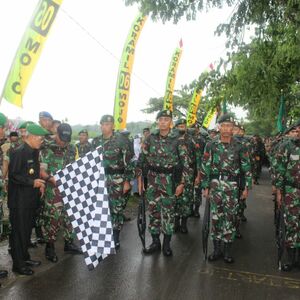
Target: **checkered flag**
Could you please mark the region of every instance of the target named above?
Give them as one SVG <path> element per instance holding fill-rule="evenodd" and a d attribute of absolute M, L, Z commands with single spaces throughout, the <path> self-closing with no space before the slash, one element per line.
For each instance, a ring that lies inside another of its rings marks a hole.
<path fill-rule="evenodd" d="M 103 259 L 109 254 L 115 254 L 115 249 L 112 226 L 107 193 L 105 186 L 105 177 L 104 168 L 102 165 L 102 148 L 100 147 L 93 152 L 89 152 L 83 157 L 73 163 L 66 166 L 63 170 L 59 170 L 54 176 L 59 190 L 62 196 L 65 208 L 78 239 L 85 258 L 85 262 L 90 270 L 94 269 L 102 259 Z"/>

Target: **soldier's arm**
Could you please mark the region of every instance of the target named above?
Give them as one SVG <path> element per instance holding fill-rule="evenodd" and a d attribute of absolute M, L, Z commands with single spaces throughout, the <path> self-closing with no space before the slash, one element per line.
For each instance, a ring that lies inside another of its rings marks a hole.
<path fill-rule="evenodd" d="M 245 178 L 245 186 L 247 189 L 251 189 L 252 187 L 252 180 L 251 163 L 250 156 L 247 147 L 243 146 L 240 152 L 241 172 Z"/>
<path fill-rule="evenodd" d="M 278 147 L 278 151 L 275 155 L 274 161 L 275 179 L 275 185 L 278 190 L 283 191 L 284 187 L 284 180 L 286 172 L 288 160 L 288 145 L 286 142 L 282 142 L 282 144 Z"/>
<path fill-rule="evenodd" d="M 210 141 L 205 147 L 202 159 L 201 167 L 200 172 L 202 180 L 201 185 L 203 189 L 209 188 L 211 172 L 212 156 L 212 144 Z"/>

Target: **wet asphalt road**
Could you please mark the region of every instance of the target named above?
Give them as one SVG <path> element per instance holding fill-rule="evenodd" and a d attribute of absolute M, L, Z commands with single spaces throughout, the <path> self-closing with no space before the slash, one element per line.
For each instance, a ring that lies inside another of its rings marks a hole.
<path fill-rule="evenodd" d="M 121 249 L 116 255 L 108 257 L 94 271 L 88 271 L 81 256 L 74 256 L 63 254 L 61 244 L 58 252 L 60 259 L 56 265 L 44 260 L 42 247 L 31 250 L 32 258 L 42 259 L 43 265 L 37 269 L 33 277 L 16 276 L 10 273 L 9 279 L 2 280 L 3 286 L 0 290 L 0 299 L 148 299 L 274 299 L 300 299 L 300 270 L 289 273 L 282 273 L 277 270 L 276 261 L 277 252 L 275 247 L 273 217 L 273 206 L 269 176 L 264 169 L 263 177 L 260 181 L 260 185 L 254 187 L 248 200 L 248 207 L 246 211 L 248 222 L 242 224 L 243 239 L 236 241 L 234 247 L 234 255 L 236 262 L 230 266 L 221 260 L 212 264 L 203 261 L 201 238 L 201 228 L 202 220 L 196 219 L 189 219 L 189 235 L 177 234 L 172 238 L 173 257 L 167 258 L 160 254 L 152 256 L 145 256 L 141 254 L 141 244 L 137 236 L 136 219 L 125 224 L 121 237 Z M 0 262 L 3 266 L 3 259 L 8 260 L 8 256 L 2 255 Z M 211 252 L 212 246 L 211 241 L 209 247 Z M 203 216 L 203 206 L 200 214 Z M 151 238 L 147 236 L 147 243 Z"/>

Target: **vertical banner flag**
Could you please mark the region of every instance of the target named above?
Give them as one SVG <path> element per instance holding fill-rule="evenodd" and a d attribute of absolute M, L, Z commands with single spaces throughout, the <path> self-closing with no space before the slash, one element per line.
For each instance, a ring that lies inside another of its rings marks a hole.
<path fill-rule="evenodd" d="M 172 111 L 173 111 L 173 96 L 174 88 L 175 84 L 176 74 L 181 56 L 182 54 L 182 50 L 183 44 L 181 39 L 179 44 L 179 48 L 177 47 L 174 52 L 172 58 L 169 68 L 167 79 L 166 88 L 164 98 L 164 109 L 168 109 Z"/>
<path fill-rule="evenodd" d="M 282 133 L 285 131 L 286 127 L 286 115 L 285 104 L 285 100 L 283 94 L 281 94 L 280 100 L 280 104 L 278 117 L 277 122 L 277 130 Z"/>
<path fill-rule="evenodd" d="M 203 122 L 202 126 L 206 128 L 209 128 L 210 125 L 212 120 L 213 120 L 214 116 L 215 118 L 217 114 L 217 109 L 215 108 L 211 108 L 207 114 Z"/>
<path fill-rule="evenodd" d="M 23 36 L 7 78 L 0 100 L 5 99 L 9 102 L 17 106 L 22 107 L 22 100 L 29 81 L 39 58 L 51 27 L 54 21 L 60 6 L 63 0 L 40 0 L 36 8 L 30 23 Z"/>
<path fill-rule="evenodd" d="M 197 87 L 194 91 L 192 99 L 189 104 L 189 106 L 187 116 L 187 126 L 189 127 L 193 125 L 197 120 L 196 114 L 197 112 L 201 97 L 202 92 L 203 91 L 198 88 Z"/>
<path fill-rule="evenodd" d="M 140 34 L 148 16 L 145 16 L 141 13 L 139 13 L 132 25 L 128 35 L 124 46 L 118 73 L 117 83 L 115 95 L 114 109 L 115 129 L 117 130 L 121 130 L 126 128 L 126 124 L 129 98 L 131 75 L 134 61 L 135 48 L 139 38 Z"/>

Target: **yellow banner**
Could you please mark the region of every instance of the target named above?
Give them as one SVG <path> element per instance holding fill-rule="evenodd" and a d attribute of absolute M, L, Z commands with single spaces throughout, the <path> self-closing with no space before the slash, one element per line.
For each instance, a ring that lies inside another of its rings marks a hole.
<path fill-rule="evenodd" d="M 127 113 L 128 109 L 129 96 L 130 88 L 131 76 L 134 60 L 135 48 L 141 32 L 147 18 L 147 17 L 140 13 L 136 18 L 132 25 L 126 40 L 124 47 L 120 64 L 119 69 L 116 91 L 115 96 L 114 108 L 115 130 L 121 130 L 126 128 Z"/>
<path fill-rule="evenodd" d="M 176 48 L 174 53 L 170 64 L 167 78 L 166 89 L 164 97 L 164 109 L 168 109 L 172 111 L 173 111 L 173 96 L 174 88 L 175 84 L 176 74 L 181 56 L 182 54 L 182 48 Z"/>
<path fill-rule="evenodd" d="M 216 114 L 217 113 L 217 109 L 215 108 L 211 108 L 207 114 L 203 122 L 202 126 L 206 128 L 209 128 L 210 124 L 212 120 Z"/>
<path fill-rule="evenodd" d="M 46 40 L 51 27 L 54 21 L 60 6 L 63 0 L 40 0 L 36 8 L 30 23 L 26 30 L 18 49 L 15 58 L 8 75 L 0 100 L 5 99 L 9 102 L 17 106 L 22 107 L 23 103 L 22 102 L 24 94 L 35 67 L 41 54 L 44 43 Z"/>
<path fill-rule="evenodd" d="M 202 93 L 202 90 L 196 88 L 194 91 L 192 99 L 190 102 L 187 115 L 187 126 L 189 127 L 196 123 L 197 119 L 196 112 L 197 114 L 198 106 L 199 106 Z"/>

